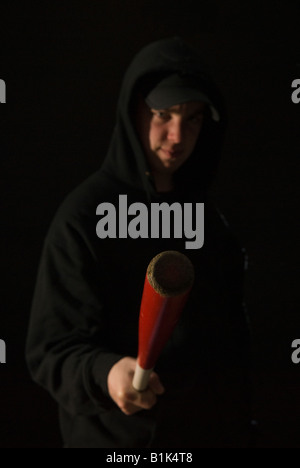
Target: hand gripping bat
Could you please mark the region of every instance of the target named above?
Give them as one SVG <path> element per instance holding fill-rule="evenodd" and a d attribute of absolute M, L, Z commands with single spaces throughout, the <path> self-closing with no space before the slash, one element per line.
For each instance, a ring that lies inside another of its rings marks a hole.
<path fill-rule="evenodd" d="M 183 254 L 176 251 L 167 251 L 161 253 L 152 259 L 147 269 L 140 309 L 139 322 L 139 339 L 137 364 L 133 380 L 133 386 L 137 391 L 144 391 L 147 387 L 150 375 L 161 352 L 172 333 L 178 321 L 190 293 L 194 280 L 194 269 L 190 260 Z"/>

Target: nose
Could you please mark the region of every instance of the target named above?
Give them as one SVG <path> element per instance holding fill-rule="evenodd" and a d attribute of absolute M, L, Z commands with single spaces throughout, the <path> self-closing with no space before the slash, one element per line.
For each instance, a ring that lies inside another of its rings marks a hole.
<path fill-rule="evenodd" d="M 183 127 L 182 123 L 179 119 L 177 120 L 174 119 L 169 122 L 168 133 L 168 140 L 174 144 L 176 144 L 181 143 L 183 135 Z"/>

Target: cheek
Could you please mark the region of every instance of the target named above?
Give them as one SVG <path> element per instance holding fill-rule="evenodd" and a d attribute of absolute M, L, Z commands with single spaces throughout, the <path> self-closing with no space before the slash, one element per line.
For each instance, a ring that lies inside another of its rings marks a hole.
<path fill-rule="evenodd" d="M 149 136 L 149 141 L 151 149 L 153 150 L 157 148 L 157 146 L 159 146 L 163 139 L 164 132 L 162 128 L 153 125 L 153 126 L 150 127 Z"/>
<path fill-rule="evenodd" d="M 193 129 L 188 132 L 187 142 L 188 141 L 189 148 L 192 150 L 195 146 L 198 139 L 200 135 L 201 129 Z"/>

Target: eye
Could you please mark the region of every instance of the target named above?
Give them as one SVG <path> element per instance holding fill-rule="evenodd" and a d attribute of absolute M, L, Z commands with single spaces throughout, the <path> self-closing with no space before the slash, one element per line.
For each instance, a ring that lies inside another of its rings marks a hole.
<path fill-rule="evenodd" d="M 195 115 L 191 116 L 189 120 L 191 123 L 198 124 L 202 123 L 204 117 L 204 113 L 202 112 L 200 112 Z"/>
<path fill-rule="evenodd" d="M 156 110 L 152 109 L 153 116 L 162 121 L 166 121 L 170 118 L 170 114 L 167 111 L 163 110 Z"/>

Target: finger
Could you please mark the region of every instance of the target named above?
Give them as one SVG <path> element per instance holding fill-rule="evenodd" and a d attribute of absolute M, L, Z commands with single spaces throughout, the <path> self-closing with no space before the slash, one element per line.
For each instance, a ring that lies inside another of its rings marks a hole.
<path fill-rule="evenodd" d="M 156 404 L 157 400 L 155 393 L 150 389 L 148 389 L 142 392 L 135 391 L 126 394 L 126 401 L 132 403 L 136 406 L 143 409 L 150 409 Z"/>
<path fill-rule="evenodd" d="M 165 391 L 165 389 L 160 380 L 158 375 L 157 374 L 153 372 L 150 377 L 148 387 L 149 385 L 149 389 L 153 391 L 154 393 L 158 395 L 162 395 Z"/>
<path fill-rule="evenodd" d="M 140 393 L 140 397 L 138 401 L 139 406 L 147 410 L 151 409 L 157 402 L 157 398 L 155 393 L 150 389 L 148 389 L 142 392 L 138 392 Z M 134 403 L 137 404 L 137 402 Z"/>
<path fill-rule="evenodd" d="M 127 415 L 131 415 L 136 413 L 142 410 L 150 410 L 155 404 L 157 400 L 155 394 L 149 390 L 144 392 L 130 393 L 126 393 L 126 398 L 121 401 L 120 402 L 119 406 L 122 412 Z"/>
<path fill-rule="evenodd" d="M 133 415 L 134 414 L 143 410 L 143 408 L 137 406 L 131 403 L 126 402 L 121 405 L 120 406 L 121 411 L 127 416 Z"/>

